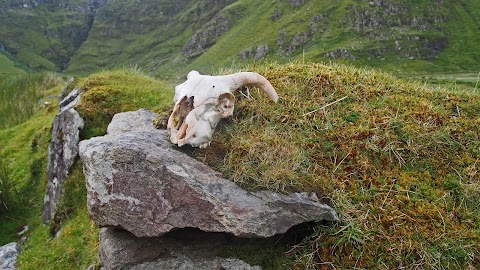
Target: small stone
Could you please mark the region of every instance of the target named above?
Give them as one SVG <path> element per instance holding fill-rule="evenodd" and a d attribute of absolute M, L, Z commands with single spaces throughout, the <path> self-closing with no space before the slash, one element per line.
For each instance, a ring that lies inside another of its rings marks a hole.
<path fill-rule="evenodd" d="M 16 270 L 15 266 L 17 259 L 18 256 L 21 250 L 19 245 L 14 242 L 0 247 L 0 269 L 5 270 Z"/>

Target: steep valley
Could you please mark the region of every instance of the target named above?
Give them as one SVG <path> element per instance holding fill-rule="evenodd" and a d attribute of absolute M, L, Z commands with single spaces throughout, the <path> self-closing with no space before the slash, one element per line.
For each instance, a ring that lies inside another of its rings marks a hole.
<path fill-rule="evenodd" d="M 48 70 L 61 71 L 76 75 L 85 75 L 97 70 L 126 66 L 136 66 L 153 75 L 168 78 L 192 69 L 211 72 L 221 67 L 240 66 L 264 60 L 285 62 L 295 59 L 311 62 L 319 62 L 332 60 L 352 63 L 357 66 L 375 67 L 401 74 L 448 72 L 453 73 L 478 72 L 480 65 L 480 27 L 480 2 L 473 0 L 425 0 L 419 1 L 403 0 L 399 1 L 385 0 L 344 0 L 335 2 L 320 0 L 274 0 L 261 2 L 250 0 L 153 1 L 119 0 L 20 1 L 4 0 L 0 2 L 0 39 L 1 47 L 34 70 Z"/>

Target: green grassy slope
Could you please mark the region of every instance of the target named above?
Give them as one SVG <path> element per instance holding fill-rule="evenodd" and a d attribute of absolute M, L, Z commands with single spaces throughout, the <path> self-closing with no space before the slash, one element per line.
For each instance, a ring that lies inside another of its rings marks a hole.
<path fill-rule="evenodd" d="M 134 4 L 130 1 L 120 2 L 113 1 L 100 10 L 87 40 L 69 63 L 67 71 L 76 73 L 117 66 L 138 65 L 149 73 L 168 78 L 180 72 L 197 69 L 207 73 L 220 67 L 231 66 L 241 66 L 253 63 L 257 48 L 262 45 L 268 45 L 267 59 L 283 62 L 293 59 L 301 59 L 305 61 L 323 61 L 334 58 L 338 61 L 352 62 L 358 66 L 378 67 L 406 75 L 418 72 L 477 72 L 480 68 L 480 30 L 478 26 L 480 3 L 471 0 L 447 1 L 424 0 L 420 1 L 372 1 L 373 5 L 366 1 L 345 0 L 336 2 L 319 0 L 302 1 L 301 5 L 294 5 L 288 1 L 266 1 L 238 0 L 234 1 L 221 1 L 214 5 L 207 1 L 182 2 L 173 9 L 169 1 L 154 6 L 149 0 Z"/>
<path fill-rule="evenodd" d="M 29 230 L 24 236 L 28 236 L 28 241 L 22 246 L 23 250 L 17 264 L 17 269 L 84 269 L 97 260 L 98 231 L 88 217 L 86 206 L 86 195 L 85 184 L 81 165 L 77 164 L 70 174 L 70 178 L 65 187 L 65 195 L 62 203 L 59 207 L 59 213 L 68 213 L 69 220 L 62 223 L 62 234 L 53 240 L 51 226 L 42 225 L 42 217 L 43 199 L 46 187 L 47 178 L 46 174 L 48 146 L 53 118 L 58 110 L 56 97 L 49 99 L 50 105 L 37 111 L 31 118 L 21 124 L 5 129 L 0 129 L 0 184 L 0 188 L 3 193 L 5 205 L 0 208 L 0 245 L 19 240 L 17 233 L 20 227 L 25 224 L 29 226 Z M 49 95 L 58 94 L 61 89 L 61 85 L 45 91 Z"/>
<path fill-rule="evenodd" d="M 0 1 L 1 16 L 0 17 L 0 42 L 5 46 L 7 50 L 22 62 L 27 64 L 31 68 L 37 70 L 54 70 L 58 71 L 64 69 L 69 59 L 82 43 L 88 34 L 92 22 L 96 7 L 92 1 L 86 0 L 52 1 L 38 1 L 21 3 L 11 0 Z"/>
<path fill-rule="evenodd" d="M 2 50 L 0 50 L 0 82 L 9 77 L 25 73 L 27 69 L 25 66 L 23 66 L 14 58 L 7 52 Z"/>
<path fill-rule="evenodd" d="M 275 104 L 257 90 L 251 89 L 249 99 L 238 93 L 234 117 L 220 123 L 211 147 L 193 151 L 193 155 L 206 162 L 234 181 L 250 189 L 270 189 L 282 192 L 303 191 L 315 192 L 329 200 L 339 212 L 342 221 L 337 224 L 316 224 L 313 233 L 297 246 L 253 247 L 232 247 L 227 256 L 235 255 L 248 262 L 261 264 L 267 269 L 310 269 L 328 266 L 343 268 L 414 268 L 419 266 L 425 269 L 457 268 L 464 269 L 479 267 L 480 212 L 479 157 L 479 92 L 426 87 L 422 84 L 398 79 L 388 74 L 337 64 L 328 66 L 320 64 L 266 64 L 247 69 L 264 74 L 279 92 L 280 100 Z M 45 184 L 46 153 L 51 122 L 56 111 L 55 101 L 23 123 L 0 131 L 1 180 L 10 179 L 8 190 L 19 203 L 9 203 L 9 210 L 0 212 L 1 244 L 16 240 L 16 228 L 25 222 L 31 226 L 27 247 L 19 258 L 18 269 L 82 269 L 97 261 L 98 243 L 97 230 L 87 216 L 84 180 L 80 162 L 75 165 L 68 179 L 58 218 L 48 226 L 41 225 L 41 209 Z M 136 70 L 117 70 L 97 73 L 76 82 L 84 92 L 79 111 L 85 119 L 85 128 L 81 134 L 83 138 L 104 134 L 107 125 L 114 113 L 146 107 L 165 115 L 171 108 L 172 87 L 142 74 Z M 252 254 L 251 250 L 264 250 L 271 259 Z M 60 227 L 62 231 L 58 238 L 49 240 Z M 59 85 L 46 93 L 59 92 Z M 241 70 L 233 69 L 222 72 L 236 72 Z"/>
<path fill-rule="evenodd" d="M 41 99 L 48 95 L 60 91 L 59 78 L 55 79 L 51 74 L 26 75 L 17 78 L 15 83 L 2 84 L 2 90 L 0 102 L 0 191 L 2 191 L 3 203 L 0 207 L 0 245 L 16 240 L 17 227 L 23 224 L 29 223 L 31 218 L 37 215 L 43 204 L 44 182 L 46 178 L 47 147 L 50 137 L 49 133 L 53 118 L 55 114 L 55 98 Z M 52 103 L 47 106 L 41 106 L 44 100 Z M 24 102 L 17 102 L 22 98 Z M 29 98 L 25 99 L 25 93 Z"/>
<path fill-rule="evenodd" d="M 58 213 L 52 223 L 47 227 L 38 228 L 32 232 L 31 241 L 29 241 L 30 248 L 22 253 L 18 263 L 19 269 L 84 269 L 91 265 L 98 263 L 98 230 L 88 216 L 86 205 L 86 191 L 82 165 L 79 160 L 74 166 L 66 182 L 65 194 L 58 208 Z M 81 133 L 81 139 L 105 134 L 107 126 L 114 114 L 123 111 L 129 111 L 141 108 L 147 108 L 155 111 L 166 110 L 166 105 L 172 100 L 172 90 L 164 83 L 146 76 L 136 70 L 125 69 L 111 71 L 99 72 L 76 82 L 76 86 L 82 90 L 82 100 L 77 109 L 85 121 L 85 126 Z M 48 239 L 61 228 L 60 236 L 50 241 Z M 41 213 L 34 220 L 41 223 Z M 45 245 L 49 246 L 46 250 Z"/>
<path fill-rule="evenodd" d="M 333 57 L 340 60 L 351 61 L 356 65 L 379 67 L 396 72 L 429 71 L 428 72 L 478 70 L 480 59 L 480 30 L 478 26 L 478 14 L 473 14 L 469 10 L 479 10 L 478 2 L 469 1 L 468 5 L 462 1 L 382 1 L 382 5 L 370 5 L 366 2 L 351 1 L 347 0 L 339 2 L 323 1 L 308 1 L 302 6 L 295 8 L 287 2 L 279 1 L 264 2 L 257 4 L 248 0 L 235 2 L 249 10 L 244 13 L 250 15 L 238 21 L 234 28 L 226 33 L 208 52 L 193 61 L 189 68 L 208 67 L 242 62 L 238 56 L 243 50 L 265 44 L 270 48 L 269 58 L 281 61 L 293 58 L 316 61 L 332 58 L 328 53 L 333 53 Z M 271 19 L 276 14 L 282 14 L 276 20 Z M 343 54 L 338 52 L 339 48 L 346 50 Z"/>
<path fill-rule="evenodd" d="M 98 262 L 98 230 L 88 216 L 86 205 L 86 191 L 82 165 L 79 161 L 74 165 L 65 184 L 64 195 L 58 207 L 58 214 L 49 226 L 42 225 L 42 216 L 43 198 L 46 186 L 47 151 L 53 118 L 58 111 L 56 96 L 62 88 L 61 80 L 51 80 L 52 74 L 42 75 L 33 74 L 17 79 L 23 81 L 10 85 L 19 86 L 12 92 L 23 92 L 25 85 L 33 85 L 32 81 L 44 82 L 37 87 L 38 93 L 30 99 L 20 98 L 21 94 L 3 96 L 0 102 L 17 105 L 21 107 L 36 107 L 35 113 L 20 122 L 9 122 L 11 115 L 2 114 L 0 120 L 9 123 L 0 129 L 0 189 L 3 194 L 4 204 L 0 209 L 0 245 L 19 240 L 20 237 L 16 235 L 18 227 L 27 223 L 30 228 L 26 235 L 29 239 L 24 246 L 17 264 L 17 269 L 83 269 Z M 168 110 L 173 95 L 171 87 L 159 81 L 146 76 L 135 70 L 117 70 L 97 73 L 87 78 L 76 80 L 76 86 L 82 89 L 84 98 L 78 108 L 85 120 L 85 127 L 81 134 L 82 139 L 106 133 L 106 127 L 114 113 L 145 108 L 158 111 Z M 8 99 L 23 99 L 24 103 L 15 103 Z M 39 107 L 44 101 L 51 102 L 46 107 Z M 61 229 L 58 237 L 52 237 Z M 15 114 L 16 110 L 12 109 L 10 113 Z"/>
<path fill-rule="evenodd" d="M 102 8 L 98 12 L 88 38 L 69 63 L 67 72 L 79 73 L 118 66 L 133 66 L 138 64 L 143 69 L 149 72 L 153 72 L 166 63 L 172 68 L 182 59 L 178 59 L 183 46 L 191 35 L 204 24 L 211 20 L 216 13 L 231 2 L 231 0 L 211 1 L 140 1 L 132 1 L 113 1 Z M 172 75 L 167 69 L 162 70 Z"/>
<path fill-rule="evenodd" d="M 10 0 L 2 0 L 0 4 L 0 41 L 10 53 L 33 69 L 63 70 L 76 75 L 85 75 L 97 70 L 115 67 L 139 66 L 148 73 L 169 79 L 192 68 L 207 72 L 226 66 L 242 66 L 253 63 L 259 46 L 267 46 L 266 59 L 284 62 L 293 59 L 315 62 L 331 59 L 353 63 L 357 66 L 377 67 L 408 76 L 418 72 L 429 73 L 466 73 L 477 72 L 480 68 L 480 27 L 480 3 L 474 0 L 370 1 L 343 0 L 334 2 L 322 0 L 297 1 L 273 0 L 259 2 L 251 0 L 181 1 L 108 1 L 70 0 L 66 2 L 56 1 L 41 1 L 23 4 Z"/>

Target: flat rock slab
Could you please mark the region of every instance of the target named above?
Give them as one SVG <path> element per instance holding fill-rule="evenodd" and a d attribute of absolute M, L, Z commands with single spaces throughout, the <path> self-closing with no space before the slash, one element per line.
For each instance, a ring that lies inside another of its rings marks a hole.
<path fill-rule="evenodd" d="M 107 270 L 113 269 L 136 270 L 186 269 L 205 270 L 219 269 L 228 270 L 261 270 L 260 266 L 252 266 L 236 258 L 223 258 L 218 256 L 227 242 L 225 236 L 221 234 L 209 233 L 187 232 L 183 231 L 172 235 L 154 238 L 138 238 L 126 231 L 109 228 L 103 228 L 100 232 L 100 257 L 103 268 Z"/>
<path fill-rule="evenodd" d="M 166 131 L 154 129 L 152 122 L 157 115 L 146 110 L 119 114 L 114 117 L 110 125 L 106 136 L 93 138 L 80 143 L 80 155 L 83 161 L 88 193 L 88 210 L 95 224 L 100 227 L 119 227 L 127 230 L 138 237 L 155 237 L 180 228 L 197 228 L 206 232 L 224 232 L 243 237 L 267 237 L 283 233 L 293 226 L 305 222 L 323 220 L 334 221 L 338 219 L 335 211 L 329 206 L 318 201 L 315 196 L 304 193 L 295 193 L 288 196 L 272 192 L 247 192 L 234 183 L 221 177 L 221 175 L 202 163 L 175 149 L 170 142 Z"/>
<path fill-rule="evenodd" d="M 55 116 L 52 131 L 52 138 L 48 150 L 48 164 L 47 168 L 48 182 L 44 199 L 43 222 L 48 223 L 53 217 L 55 213 L 57 204 L 60 200 L 63 190 L 63 183 L 68 175 L 69 169 L 73 164 L 78 155 L 79 130 L 83 128 L 84 122 L 78 112 L 67 104 L 68 109 L 62 108 L 60 113 Z"/>

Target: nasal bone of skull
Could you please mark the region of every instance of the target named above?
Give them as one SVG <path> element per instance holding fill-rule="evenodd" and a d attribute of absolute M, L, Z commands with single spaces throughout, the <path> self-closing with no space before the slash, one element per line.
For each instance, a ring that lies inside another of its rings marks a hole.
<path fill-rule="evenodd" d="M 186 144 L 189 144 L 194 147 L 200 147 L 200 148 L 208 146 L 212 138 L 215 127 L 218 123 L 222 117 L 222 114 L 218 111 L 216 107 L 210 106 L 205 106 L 201 106 L 196 108 L 186 117 L 185 122 L 187 127 L 186 132 L 184 137 L 178 137 L 178 146 L 182 146 Z"/>
<path fill-rule="evenodd" d="M 178 130 L 177 137 L 177 141 L 185 139 L 187 142 L 190 137 L 195 136 L 196 131 L 206 133 L 204 131 L 195 130 L 191 125 L 195 122 L 195 124 L 199 122 L 203 119 L 213 125 L 211 128 L 213 130 L 221 118 L 225 118 L 233 114 L 235 99 L 234 95 L 228 91 L 218 96 L 217 102 L 209 105 L 203 104 L 195 108 L 193 106 L 193 97 L 186 99 L 186 96 L 180 101 L 177 114 L 180 118 L 177 126 Z M 205 129 L 205 125 L 197 125 L 196 129 L 202 128 Z M 206 132 L 207 133 L 212 134 L 211 130 Z"/>
<path fill-rule="evenodd" d="M 178 140 L 180 140 L 184 138 L 185 138 L 186 134 L 186 133 L 188 126 L 185 121 L 184 121 L 180 127 L 177 135 Z"/>

